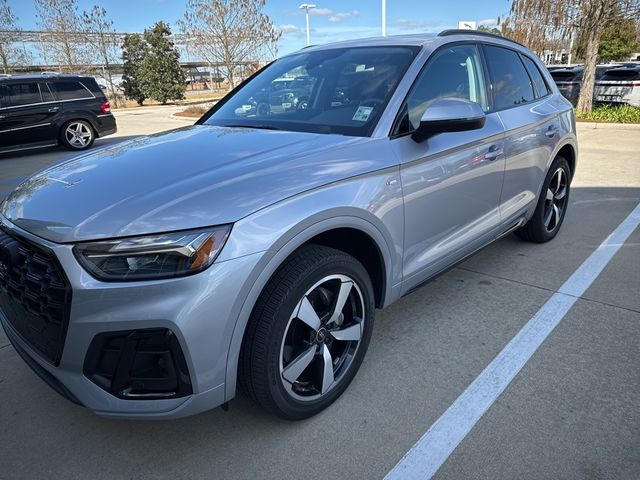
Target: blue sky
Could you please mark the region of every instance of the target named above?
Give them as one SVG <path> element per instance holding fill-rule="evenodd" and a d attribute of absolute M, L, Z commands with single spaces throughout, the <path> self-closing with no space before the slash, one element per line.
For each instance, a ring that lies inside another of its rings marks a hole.
<path fill-rule="evenodd" d="M 511 4 L 510 0 L 439 0 L 387 0 L 387 31 L 389 35 L 406 33 L 436 32 L 442 29 L 456 27 L 459 20 L 473 20 L 487 24 L 494 24 L 498 16 L 504 18 L 508 12 Z M 312 43 L 316 44 L 339 40 L 380 35 L 380 0 L 316 0 L 317 7 L 311 18 L 311 31 Z M 77 0 L 80 10 L 89 10 L 95 3 L 103 6 L 113 20 L 117 30 L 123 32 L 140 32 L 158 20 L 163 20 L 171 25 L 182 16 L 187 0 Z M 284 54 L 301 48 L 305 45 L 304 15 L 297 7 L 302 2 L 294 0 L 267 0 L 265 11 L 272 19 L 275 25 L 284 31 L 279 47 L 279 54 Z M 19 18 L 22 29 L 36 29 L 35 9 L 33 0 L 9 0 L 10 7 Z"/>

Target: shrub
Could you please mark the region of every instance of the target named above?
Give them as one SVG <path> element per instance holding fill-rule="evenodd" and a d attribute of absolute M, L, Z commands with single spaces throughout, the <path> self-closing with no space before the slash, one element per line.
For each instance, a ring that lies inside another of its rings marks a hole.
<path fill-rule="evenodd" d="M 582 114 L 576 112 L 576 117 L 581 119 L 600 122 L 623 123 L 640 123 L 640 108 L 629 105 L 628 104 L 619 106 L 607 104 L 594 107 L 590 113 Z"/>

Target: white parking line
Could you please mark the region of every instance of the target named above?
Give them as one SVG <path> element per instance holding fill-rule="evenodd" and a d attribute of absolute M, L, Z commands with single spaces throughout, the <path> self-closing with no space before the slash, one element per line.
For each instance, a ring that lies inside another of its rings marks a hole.
<path fill-rule="evenodd" d="M 560 322 L 572 306 L 598 276 L 631 234 L 640 224 L 640 203 L 630 214 L 583 263 L 517 334 L 418 441 L 386 476 L 384 480 L 430 479 L 437 471 L 523 367 L 547 337 Z"/>

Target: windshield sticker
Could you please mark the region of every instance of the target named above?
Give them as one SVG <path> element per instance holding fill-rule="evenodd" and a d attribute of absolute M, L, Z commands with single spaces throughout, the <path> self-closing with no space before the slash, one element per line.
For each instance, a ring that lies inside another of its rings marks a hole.
<path fill-rule="evenodd" d="M 373 110 L 373 107 L 367 106 L 359 106 L 351 120 L 365 122 L 368 120 Z"/>

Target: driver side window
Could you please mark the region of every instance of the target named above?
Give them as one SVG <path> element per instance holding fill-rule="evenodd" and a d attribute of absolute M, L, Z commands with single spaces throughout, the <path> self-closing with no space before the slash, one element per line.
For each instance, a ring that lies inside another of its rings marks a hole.
<path fill-rule="evenodd" d="M 417 128 L 424 113 L 434 101 L 444 98 L 461 98 L 480 104 L 484 111 L 488 110 L 487 94 L 478 47 L 474 45 L 458 45 L 443 48 L 430 58 L 426 66 L 419 75 L 417 80 L 407 98 L 403 107 L 403 116 L 399 125 L 397 134 L 403 134 L 411 132 Z"/>

